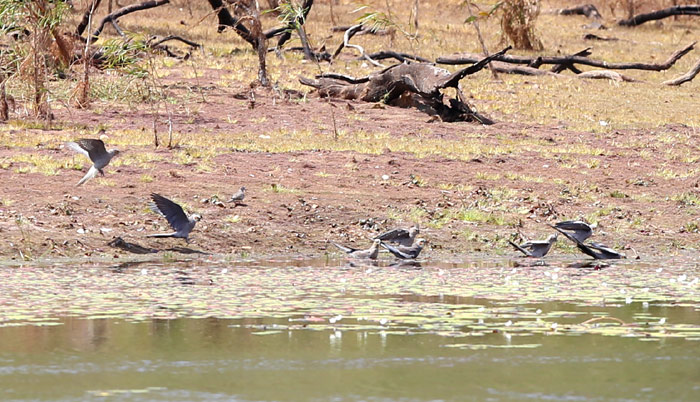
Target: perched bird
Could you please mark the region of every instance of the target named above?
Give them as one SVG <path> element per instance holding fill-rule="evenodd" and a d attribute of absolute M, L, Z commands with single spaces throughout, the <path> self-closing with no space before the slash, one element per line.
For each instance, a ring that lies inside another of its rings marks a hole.
<path fill-rule="evenodd" d="M 580 251 L 594 258 L 603 260 L 608 259 L 623 259 L 627 257 L 623 254 L 618 252 L 608 247 L 598 243 L 593 243 L 585 244 L 579 240 L 573 235 L 553 226 L 553 228 L 563 234 L 570 240 L 574 242 Z"/>
<path fill-rule="evenodd" d="M 587 239 L 593 235 L 593 229 L 598 225 L 591 225 L 586 222 L 577 220 L 578 221 L 564 221 L 556 223 L 553 227 L 567 232 L 579 241 L 583 242 Z"/>
<path fill-rule="evenodd" d="M 332 244 L 341 250 L 346 253 L 351 257 L 355 258 L 368 259 L 377 259 L 379 252 L 379 244 L 382 242 L 379 240 L 374 240 L 374 241 L 370 248 L 365 250 L 347 247 L 336 243 L 331 241 Z"/>
<path fill-rule="evenodd" d="M 243 185 L 236 193 L 232 195 L 229 201 L 234 203 L 237 205 L 243 202 L 245 195 L 246 188 Z"/>
<path fill-rule="evenodd" d="M 396 257 L 400 259 L 416 259 L 419 255 L 423 248 L 426 243 L 426 239 L 417 239 L 415 244 L 411 246 L 398 246 L 396 247 L 383 243 L 380 244 Z"/>
<path fill-rule="evenodd" d="M 77 152 L 84 154 L 93 162 L 93 164 L 85 175 L 77 184 L 78 187 L 88 180 L 95 177 L 99 173 L 104 176 L 103 168 L 107 166 L 113 157 L 119 154 L 119 150 L 115 149 L 108 151 L 105 149 L 105 145 L 103 141 L 99 139 L 80 139 L 74 142 L 67 142 L 66 146 Z"/>
<path fill-rule="evenodd" d="M 408 229 L 403 229 L 397 228 L 381 234 L 373 238 L 380 240 L 384 242 L 392 243 L 408 247 L 412 246 L 416 236 L 420 233 L 420 229 L 418 225 L 415 225 Z"/>
<path fill-rule="evenodd" d="M 156 193 L 152 193 L 151 196 L 153 202 L 150 207 L 155 212 L 165 217 L 169 224 L 175 232 L 171 233 L 153 234 L 146 236 L 162 238 L 167 237 L 184 238 L 189 243 L 188 237 L 197 222 L 201 220 L 201 216 L 197 214 L 193 214 L 189 218 L 185 213 L 181 206 L 174 202 Z"/>
<path fill-rule="evenodd" d="M 515 244 L 511 241 L 508 242 L 519 251 L 529 257 L 533 257 L 540 258 L 545 256 L 550 250 L 552 246 L 557 240 L 557 235 L 550 235 L 546 240 L 533 241 L 529 241 L 520 245 Z"/>

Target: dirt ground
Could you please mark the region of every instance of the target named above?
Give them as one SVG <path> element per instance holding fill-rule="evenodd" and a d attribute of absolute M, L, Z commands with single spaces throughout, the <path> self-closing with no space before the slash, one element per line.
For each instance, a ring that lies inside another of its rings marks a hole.
<path fill-rule="evenodd" d="M 215 17 L 204 1 L 193 10 L 160 7 L 122 20 L 129 32 L 171 32 L 203 42 L 206 50 L 194 53 L 188 62 L 156 55 L 156 78 L 133 85 L 134 79 L 111 71 L 93 72 L 92 87 L 96 95 L 89 109 L 71 108 L 69 95 L 82 73 L 77 68 L 72 79 L 49 81 L 55 120 L 49 127 L 30 119 L 30 91 L 18 80 L 9 81 L 7 90 L 17 98 L 17 109 L 0 131 L 0 259 L 28 260 L 66 256 L 121 257 L 132 253 L 107 245 L 115 238 L 160 252 L 177 247 L 236 256 L 319 256 L 337 252 L 328 240 L 363 248 L 381 231 L 418 223 L 429 244 L 426 257 L 461 258 L 472 254 L 516 256 L 506 241 L 547 237 L 557 220 L 582 218 L 599 225 L 594 239 L 642 258 L 682 254 L 697 256 L 700 245 L 700 160 L 697 80 L 680 87 L 666 87 L 659 82 L 687 71 L 697 59 L 696 49 L 667 73 L 629 71 L 640 83 L 624 83 L 566 78 L 506 76 L 493 80 L 487 70 L 461 81 L 474 106 L 498 122 L 491 126 L 463 123 L 445 123 L 414 110 L 350 101 L 327 101 L 312 93 L 297 99 L 311 88 L 301 86 L 296 78 L 328 70 L 360 76 L 373 71 L 349 51 L 332 65 L 305 63 L 298 54 L 267 58 L 274 89 L 250 88 L 257 74 L 256 56 L 234 32 L 216 33 Z M 443 7 L 426 7 L 419 38 L 414 42 L 400 35 L 356 38 L 369 52 L 388 48 L 433 57 L 459 51 L 480 51 L 461 2 L 451 2 Z M 594 57 L 605 60 L 659 61 L 697 39 L 698 27 L 683 19 L 634 29 L 616 27 L 608 11 L 608 35 L 621 40 L 595 43 Z M 571 54 L 592 44 L 583 40 L 585 19 L 545 12 L 537 24 L 548 54 Z M 146 234 L 167 230 L 165 220 L 148 210 L 149 194 L 155 191 L 182 204 L 187 211 L 203 214 L 187 245 L 182 240 L 145 238 Z M 103 128 L 107 147 L 123 151 L 106 170 L 106 176 L 75 186 L 90 164 L 64 147 L 65 141 L 101 135 Z M 333 48 L 342 38 L 342 33 L 330 33 L 331 19 L 325 3 L 314 6 L 307 25 L 311 39 Z M 355 2 L 342 2 L 336 10 L 340 24 L 356 21 Z M 499 42 L 498 20 L 488 18 L 481 23 L 493 50 Z M 242 185 L 248 189 L 245 205 L 237 206 L 224 202 Z M 575 248 L 562 238 L 553 253 L 576 253 Z M 396 21 L 409 21 L 408 8 L 394 7 Z M 167 115 L 172 116 L 173 146 L 168 145 Z M 373 9 L 381 10 L 394 2 L 371 2 Z M 154 148 L 153 125 L 157 128 L 161 147 Z M 265 25 L 275 25 L 274 16 L 266 16 Z M 154 92 L 168 100 L 153 102 Z"/>
<path fill-rule="evenodd" d="M 662 153 L 667 146 L 692 153 L 700 134 L 681 124 L 656 130 L 639 130 L 601 134 L 575 132 L 553 127 L 503 122 L 491 126 L 433 121 L 419 111 L 345 101 L 328 102 L 312 95 L 305 103 L 280 100 L 273 92 L 257 89 L 254 109 L 247 100 L 230 101 L 235 94 L 249 91 L 246 87 L 221 89 L 200 80 L 207 97 L 194 121 L 176 112 L 173 123 L 213 136 L 236 137 L 245 132 L 269 133 L 260 138 L 274 143 L 284 132 L 310 130 L 319 136 L 333 136 L 331 109 L 341 136 L 360 131 L 383 131 L 390 134 L 389 144 L 400 139 L 454 141 L 458 145 L 477 140 L 484 149 L 501 146 L 509 138 L 516 138 L 519 144 L 539 144 L 539 152 L 485 153 L 467 160 L 393 151 L 388 147 L 378 153 L 319 150 L 268 152 L 222 149 L 208 161 L 207 171 L 203 171 L 198 161 L 176 162 L 176 155 L 187 149 L 186 133 L 176 138 L 181 144 L 171 149 L 149 145 L 118 147 L 124 152 L 117 159 L 144 152 L 156 155 L 148 165 L 126 164 L 106 168 L 106 179 L 95 179 L 80 187 L 74 186 L 89 166 L 86 161 L 82 171 L 60 168 L 56 174 L 20 173 L 23 163 L 12 160 L 18 153 L 45 155 L 57 158 L 83 158 L 62 147 L 61 138 L 75 138 L 71 130 L 50 131 L 19 128 L 8 132 L 12 138 L 37 138 L 34 146 L 0 148 L 0 191 L 3 201 L 0 207 L 0 256 L 11 259 L 83 255 L 120 256 L 129 253 L 107 245 L 115 237 L 149 248 L 161 250 L 186 246 L 182 240 L 144 238 L 146 234 L 165 230 L 165 220 L 147 210 L 149 194 L 156 191 L 203 215 L 193 232 L 188 248 L 213 253 L 231 253 L 244 256 L 279 255 L 321 256 L 330 251 L 328 239 L 363 248 L 371 237 L 390 228 L 420 223 L 430 246 L 426 255 L 441 257 L 473 253 L 512 254 L 504 240 L 517 236 L 544 238 L 550 230 L 545 224 L 562 219 L 591 217 L 601 225 L 597 240 L 648 256 L 697 250 L 700 239 L 697 228 L 700 212 L 691 195 L 700 196 L 700 179 L 697 174 L 666 179 L 653 175 L 659 168 L 655 159 L 640 157 L 638 149 L 617 145 L 624 138 L 633 137 L 648 153 Z M 138 142 L 148 144 L 153 119 L 147 111 L 115 109 L 98 115 L 89 111 L 74 111 L 56 118 L 91 127 L 106 127 L 107 145 L 129 141 L 114 133 L 144 133 Z M 557 149 L 605 149 L 606 156 L 586 155 L 588 167 L 576 167 L 558 157 Z M 249 189 L 245 205 L 217 204 L 216 199 L 224 201 L 242 185 Z M 660 132 L 680 133 L 692 139 L 685 144 L 668 144 L 657 140 Z M 688 163 L 668 159 L 663 166 L 668 172 L 688 172 Z M 690 194 L 691 200 L 671 199 L 671 194 Z M 44 142 L 40 132 L 56 139 Z M 560 252 L 573 252 L 570 246 L 562 246 Z M 168 139 L 161 130 L 160 141 Z"/>

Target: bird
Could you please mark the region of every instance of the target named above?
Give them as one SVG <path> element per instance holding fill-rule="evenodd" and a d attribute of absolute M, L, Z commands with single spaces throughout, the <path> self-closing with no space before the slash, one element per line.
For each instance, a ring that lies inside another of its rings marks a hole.
<path fill-rule="evenodd" d="M 396 257 L 400 259 L 416 259 L 419 255 L 427 241 L 421 238 L 416 240 L 415 244 L 411 246 L 402 246 L 400 245 L 396 247 L 390 245 L 382 242 L 381 245 L 385 248 Z"/>
<path fill-rule="evenodd" d="M 599 243 L 593 243 L 585 244 L 577 239 L 575 236 L 560 229 L 555 226 L 551 226 L 570 240 L 574 242 L 579 250 L 597 260 L 618 259 L 623 259 L 627 257 L 623 254 L 618 252 L 606 246 Z"/>
<path fill-rule="evenodd" d="M 597 227 L 597 225 L 591 225 L 583 221 L 577 220 L 575 221 L 564 221 L 556 223 L 553 227 L 566 231 L 579 241 L 583 242 L 587 239 L 593 235 L 593 229 Z"/>
<path fill-rule="evenodd" d="M 236 193 L 232 195 L 229 201 L 234 203 L 237 205 L 242 203 L 245 197 L 245 193 L 246 189 L 243 185 Z"/>
<path fill-rule="evenodd" d="M 403 229 L 399 228 L 388 231 L 379 235 L 374 238 L 380 240 L 384 242 L 392 243 L 408 247 L 412 246 L 414 241 L 416 237 L 420 232 L 419 225 L 415 225 L 408 229 Z"/>
<path fill-rule="evenodd" d="M 189 243 L 189 234 L 192 230 L 197 222 L 201 220 L 201 216 L 197 214 L 193 214 L 189 218 L 185 213 L 181 206 L 174 202 L 156 193 L 151 194 L 152 203 L 150 206 L 153 211 L 165 217 L 169 224 L 175 232 L 171 233 L 152 234 L 145 237 L 153 237 L 162 238 L 167 237 L 184 238 L 187 243 Z"/>
<path fill-rule="evenodd" d="M 103 168 L 109 164 L 112 158 L 121 152 L 115 148 L 109 151 L 106 150 L 104 142 L 99 139 L 79 139 L 74 142 L 67 142 L 66 146 L 77 152 L 84 154 L 93 162 L 93 164 L 85 175 L 76 185 L 79 186 L 96 176 L 98 172 L 103 176 L 104 176 Z"/>
<path fill-rule="evenodd" d="M 509 240 L 508 242 L 516 249 L 524 254 L 529 257 L 541 258 L 545 256 L 550 250 L 552 246 L 557 240 L 557 234 L 550 235 L 546 240 L 529 241 L 520 245 L 518 245 Z"/>
<path fill-rule="evenodd" d="M 348 247 L 332 242 L 331 243 L 338 248 L 349 255 L 349 256 L 354 258 L 369 259 L 377 259 L 379 252 L 379 244 L 382 242 L 379 240 L 374 240 L 370 248 L 365 250 Z"/>

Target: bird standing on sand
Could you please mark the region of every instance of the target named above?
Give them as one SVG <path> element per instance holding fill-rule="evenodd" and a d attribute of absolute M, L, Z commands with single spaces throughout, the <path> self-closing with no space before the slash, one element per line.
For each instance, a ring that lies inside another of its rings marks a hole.
<path fill-rule="evenodd" d="M 377 259 L 379 252 L 379 245 L 382 241 L 375 239 L 373 243 L 370 248 L 365 250 L 348 247 L 332 242 L 331 243 L 338 248 L 349 255 L 349 256 L 354 258 L 369 259 Z"/>
<path fill-rule="evenodd" d="M 115 149 L 108 151 L 106 150 L 104 142 L 99 139 L 80 139 L 74 142 L 69 142 L 65 145 L 77 152 L 84 154 L 93 162 L 93 164 L 85 175 L 77 184 L 77 187 L 96 176 L 98 172 L 103 176 L 104 176 L 103 168 L 107 166 L 113 157 L 119 154 L 119 150 Z"/>
<path fill-rule="evenodd" d="M 388 231 L 379 235 L 374 238 L 385 242 L 397 244 L 401 246 L 409 247 L 412 246 L 416 236 L 420 233 L 420 229 L 418 225 L 415 225 L 408 229 L 403 229 L 399 228 Z"/>
<path fill-rule="evenodd" d="M 246 189 L 243 185 L 236 193 L 232 195 L 229 201 L 234 203 L 237 205 L 242 203 L 245 197 L 245 193 Z"/>
<path fill-rule="evenodd" d="M 382 243 L 380 244 L 396 257 L 400 259 L 415 259 L 418 257 L 427 241 L 421 238 L 422 239 L 417 239 L 415 244 L 410 246 L 402 246 L 400 245 L 395 247 L 388 244 Z"/>
<path fill-rule="evenodd" d="M 608 259 L 623 259 L 627 257 L 623 254 L 618 252 L 604 245 L 597 243 L 593 243 L 585 244 L 573 235 L 555 226 L 551 226 L 556 230 L 561 233 L 574 243 L 580 251 L 592 257 L 597 260 L 599 259 L 603 260 Z"/>
<path fill-rule="evenodd" d="M 591 225 L 583 221 L 578 220 L 576 221 L 564 221 L 556 223 L 553 227 L 561 231 L 565 231 L 569 233 L 572 237 L 576 238 L 579 242 L 583 242 L 587 239 L 593 235 L 593 229 L 598 225 Z"/>
<path fill-rule="evenodd" d="M 509 240 L 510 244 L 519 251 L 526 255 L 528 257 L 542 258 L 549 252 L 552 246 L 557 240 L 557 235 L 550 235 L 546 240 L 531 241 L 518 245 Z"/>
<path fill-rule="evenodd" d="M 146 237 L 154 237 L 161 238 L 168 237 L 183 238 L 189 243 L 188 237 L 197 222 L 201 220 L 201 216 L 197 214 L 193 214 L 189 218 L 185 213 L 181 206 L 174 202 L 156 193 L 152 193 L 151 196 L 153 202 L 150 206 L 153 211 L 165 217 L 169 224 L 175 232 L 171 233 L 167 233 L 147 235 Z"/>

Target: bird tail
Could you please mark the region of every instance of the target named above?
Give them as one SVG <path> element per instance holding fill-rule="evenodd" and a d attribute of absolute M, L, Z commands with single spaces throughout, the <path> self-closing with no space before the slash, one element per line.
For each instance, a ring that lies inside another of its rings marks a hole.
<path fill-rule="evenodd" d="M 531 256 L 531 253 L 521 247 L 513 242 L 509 240 L 509 244 L 515 248 L 517 250 L 521 252 L 527 256 Z"/>
<path fill-rule="evenodd" d="M 87 181 L 93 178 L 97 175 L 99 171 L 93 165 L 88 171 L 82 179 L 78 182 L 76 186 L 79 186 L 83 184 Z"/>
<path fill-rule="evenodd" d="M 346 253 L 349 253 L 353 251 L 353 249 L 341 245 L 332 241 L 329 242 L 342 251 Z"/>

